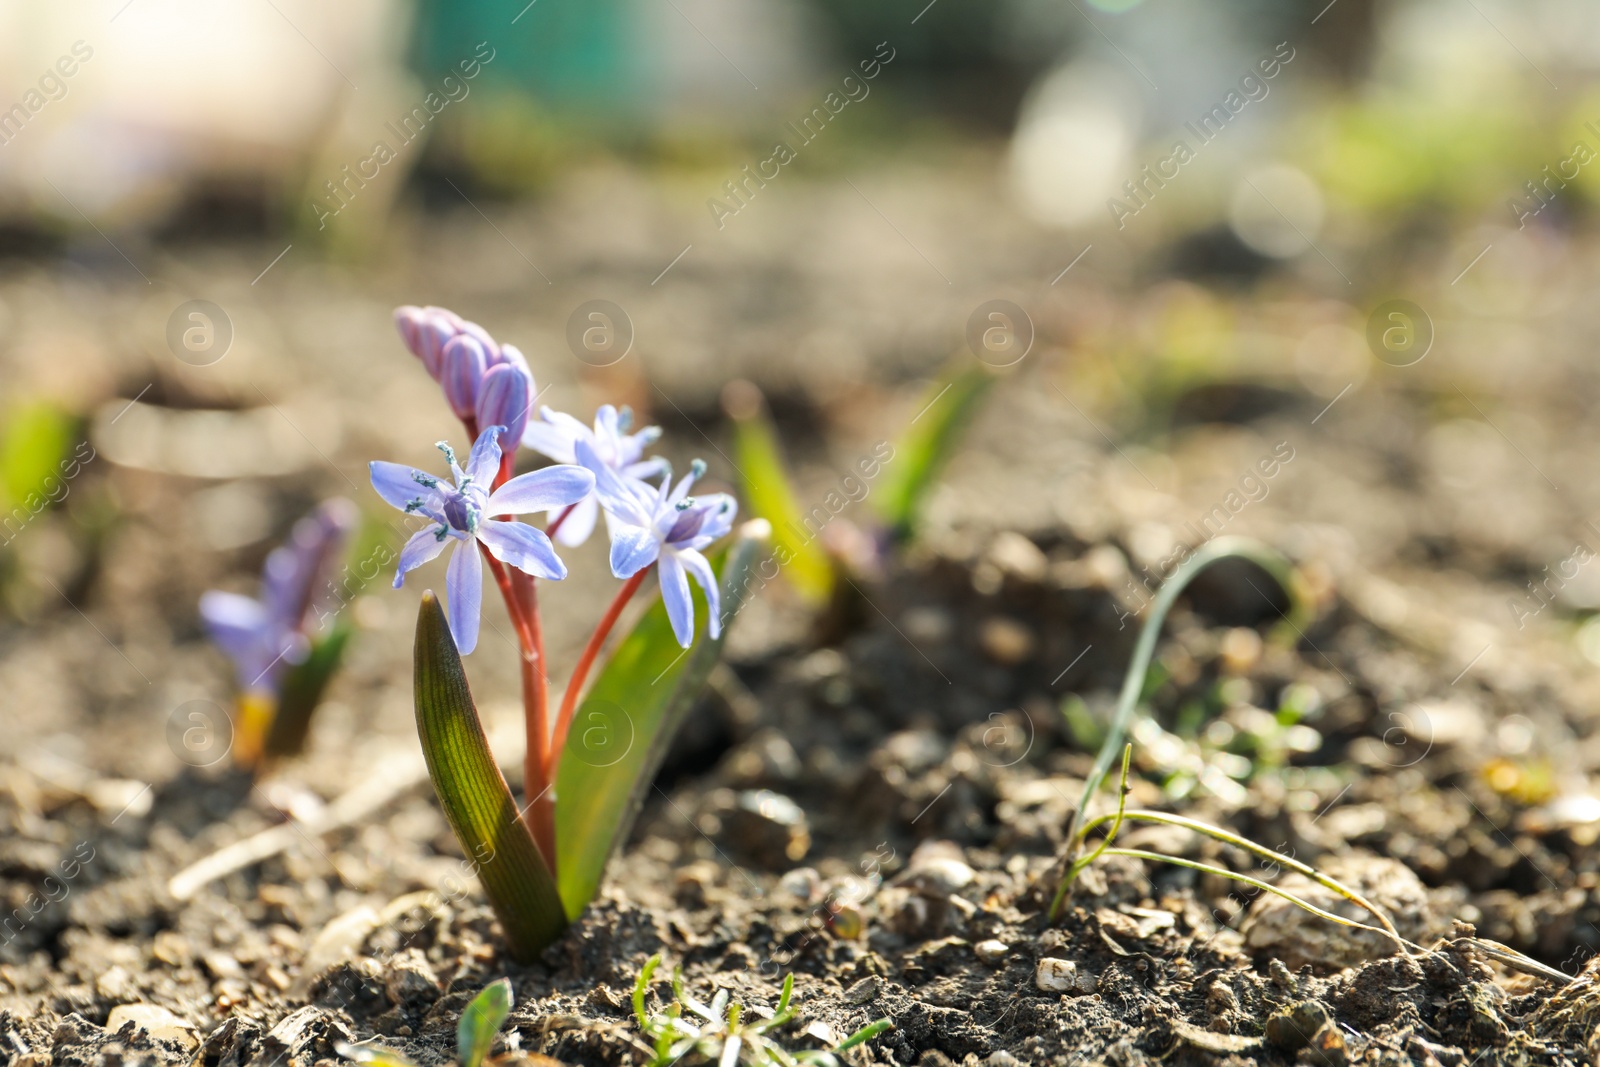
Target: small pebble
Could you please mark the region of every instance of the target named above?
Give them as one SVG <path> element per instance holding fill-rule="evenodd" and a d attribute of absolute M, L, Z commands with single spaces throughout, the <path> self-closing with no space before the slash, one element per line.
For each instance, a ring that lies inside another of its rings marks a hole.
<path fill-rule="evenodd" d="M 988 1067 L 1022 1067 L 1022 1063 L 1010 1053 L 1004 1050 L 998 1050 L 990 1054 L 985 1062 Z"/>
<path fill-rule="evenodd" d="M 876 998 L 882 987 L 882 979 L 875 975 L 870 975 L 855 983 L 846 990 L 844 998 L 848 1004 L 857 1005 L 866 1003 Z"/>
<path fill-rule="evenodd" d="M 779 883 L 780 889 L 806 903 L 811 903 L 820 897 L 822 889 L 822 882 L 818 871 L 812 867 L 798 867 L 784 874 Z"/>
<path fill-rule="evenodd" d="M 989 658 L 1004 666 L 1015 666 L 1029 659 L 1036 647 L 1036 639 L 1032 631 L 1023 623 L 1007 617 L 997 616 L 986 620 L 980 629 L 979 642 L 982 649 Z"/>
<path fill-rule="evenodd" d="M 1009 953 L 1011 947 L 1004 942 L 997 939 L 987 939 L 976 944 L 973 951 L 980 961 L 989 964 L 1000 963 Z"/>
<path fill-rule="evenodd" d="M 1077 989 L 1077 969 L 1075 964 L 1069 961 L 1045 956 L 1039 960 L 1036 968 L 1035 983 L 1038 989 L 1049 992 L 1064 992 Z"/>

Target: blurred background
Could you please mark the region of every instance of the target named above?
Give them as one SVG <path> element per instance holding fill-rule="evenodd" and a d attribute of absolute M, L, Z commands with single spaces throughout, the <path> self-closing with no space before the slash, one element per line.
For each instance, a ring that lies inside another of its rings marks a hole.
<path fill-rule="evenodd" d="M 1600 189 L 1600 9 L 1579 0 L 1333 0 L 1186 4 L 1173 0 L 767 0 L 466 0 L 462 2 L 117 0 L 0 4 L 0 684 L 14 741 L 139 778 L 171 764 L 159 727 L 186 700 L 226 700 L 228 665 L 204 640 L 194 605 L 204 588 L 252 591 L 264 555 L 319 498 L 347 494 L 369 515 L 359 553 L 393 538 L 364 474 L 373 457 L 429 465 L 432 442 L 460 431 L 389 320 L 398 303 L 447 305 L 528 354 L 545 404 L 586 417 L 599 401 L 624 400 L 669 431 L 664 448 L 678 463 L 700 454 L 731 484 L 721 390 L 736 377 L 764 388 L 807 492 L 824 494 L 853 461 L 916 415 L 925 384 L 949 358 L 969 358 L 969 320 L 988 300 L 1012 301 L 1034 340 L 995 392 L 933 502 L 931 540 L 959 553 L 1003 527 L 1117 541 L 1134 572 L 1164 558 L 1275 449 L 1294 456 L 1228 523 L 1320 560 L 1375 617 L 1419 633 L 1446 663 L 1526 694 L 1554 685 L 1578 702 L 1600 653 L 1600 570 L 1564 563 L 1600 540 L 1594 479 L 1594 208 Z M 363 636 L 318 728 L 328 739 L 410 731 L 409 630 L 418 588 L 391 593 L 386 570 L 354 597 Z M 606 579 L 594 543 L 552 600 L 554 658 L 567 663 Z M 590 299 L 615 303 L 632 346 L 603 361 L 570 340 L 575 311 Z M 739 639 L 757 646 L 788 634 L 780 590 Z M 514 700 L 513 659 L 475 656 L 483 692 Z"/>

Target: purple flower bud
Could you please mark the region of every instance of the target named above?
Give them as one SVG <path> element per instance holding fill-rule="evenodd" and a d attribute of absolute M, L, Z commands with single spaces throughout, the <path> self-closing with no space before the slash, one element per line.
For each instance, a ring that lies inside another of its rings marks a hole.
<path fill-rule="evenodd" d="M 510 454 L 520 442 L 528 420 L 533 385 L 531 377 L 523 368 L 511 363 L 503 363 L 490 368 L 483 378 L 477 405 L 477 420 L 480 427 L 499 425 L 507 428 L 500 438 L 501 451 Z"/>
<path fill-rule="evenodd" d="M 445 396 L 453 411 L 459 418 L 467 419 L 475 416 L 483 379 L 487 368 L 486 352 L 478 338 L 463 333 L 451 339 L 443 346 L 440 380 Z"/>
<path fill-rule="evenodd" d="M 503 361 L 501 357 L 501 347 L 484 328 L 474 322 L 457 318 L 458 326 L 458 333 L 468 335 L 477 339 L 483 347 L 486 360 L 486 367 L 492 367 Z"/>
<path fill-rule="evenodd" d="M 419 340 L 422 321 L 426 314 L 422 308 L 410 305 L 404 305 L 395 309 L 392 316 L 407 348 L 414 354 L 420 356 Z"/>

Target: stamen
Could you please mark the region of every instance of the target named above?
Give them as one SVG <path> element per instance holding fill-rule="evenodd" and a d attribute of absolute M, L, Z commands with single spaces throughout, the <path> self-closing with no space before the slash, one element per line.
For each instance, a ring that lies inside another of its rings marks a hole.
<path fill-rule="evenodd" d="M 442 440 L 437 442 L 435 447 L 441 451 L 452 466 L 458 465 L 456 455 L 453 449 L 447 441 Z"/>
<path fill-rule="evenodd" d="M 414 481 L 423 486 L 432 489 L 437 489 L 439 485 L 438 479 L 419 471 L 412 471 L 412 477 Z"/>
<path fill-rule="evenodd" d="M 435 533 L 436 541 L 443 542 L 449 535 L 449 528 L 446 524 L 441 524 Z"/>
<path fill-rule="evenodd" d="M 687 511 L 696 504 L 693 497 L 687 497 L 676 505 L 676 510 L 680 512 Z"/>
<path fill-rule="evenodd" d="M 618 413 L 618 427 L 619 431 L 624 433 L 628 432 L 632 425 L 634 417 L 633 411 L 630 405 L 623 404 Z"/>
<path fill-rule="evenodd" d="M 697 458 L 692 461 L 690 469 L 693 476 L 697 479 L 703 477 L 707 470 L 707 466 L 704 460 Z"/>

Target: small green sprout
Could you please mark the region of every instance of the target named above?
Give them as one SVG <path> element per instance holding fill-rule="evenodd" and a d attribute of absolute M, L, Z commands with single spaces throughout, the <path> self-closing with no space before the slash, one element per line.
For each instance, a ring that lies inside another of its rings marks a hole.
<path fill-rule="evenodd" d="M 681 967 L 675 968 L 671 983 L 674 999 L 663 1012 L 648 1014 L 644 1002 L 653 977 L 662 960 L 658 953 L 646 961 L 631 996 L 638 1025 L 654 1047 L 650 1067 L 666 1067 L 693 1053 L 722 1067 L 733 1067 L 742 1061 L 755 1067 L 838 1067 L 838 1054 L 876 1038 L 894 1027 L 888 1019 L 879 1019 L 859 1029 L 831 1049 L 790 1052 L 775 1042 L 770 1033 L 792 1021 L 795 1014 L 790 1004 L 794 983 L 793 974 L 786 975 L 777 1007 L 770 1017 L 745 1022 L 743 1005 L 731 1001 L 728 990 L 719 990 L 708 1005 L 685 990 Z"/>
<path fill-rule="evenodd" d="M 496 1036 L 510 1013 L 514 999 L 509 979 L 501 978 L 483 989 L 469 1004 L 462 1015 L 457 1027 L 458 1049 L 457 1062 L 460 1067 L 480 1067 L 485 1063 Z M 340 1043 L 335 1046 L 336 1053 L 345 1059 L 372 1067 L 416 1067 L 413 1061 L 398 1052 L 379 1045 Z"/>
<path fill-rule="evenodd" d="M 1403 954 L 1425 954 L 1430 951 L 1402 937 L 1384 911 L 1354 889 L 1300 861 L 1217 826 L 1172 813 L 1127 808 L 1132 745 L 1124 743 L 1143 695 L 1148 693 L 1147 676 L 1161 626 L 1181 591 L 1205 568 L 1226 558 L 1248 559 L 1269 572 L 1292 597 L 1295 589 L 1289 562 L 1264 545 L 1241 538 L 1217 538 L 1189 557 L 1163 586 L 1142 629 L 1122 687 L 1116 712 L 1104 737 L 1056 869 L 1062 871 L 1048 914 L 1052 921 L 1057 918 L 1073 884 L 1083 870 L 1103 856 L 1116 856 L 1179 866 L 1230 880 L 1279 897 L 1326 921 L 1388 936 Z M 1304 876 L 1372 914 L 1378 926 L 1334 914 L 1289 891 L 1252 876 L 1207 863 L 1140 849 L 1112 847 L 1121 826 L 1128 821 L 1162 824 L 1183 828 L 1251 853 L 1276 868 L 1286 868 Z M 1562 984 L 1570 983 L 1572 978 L 1497 942 L 1475 937 L 1456 939 L 1506 966 Z M 1119 797 L 1116 813 L 1089 818 L 1087 811 L 1104 780 L 1120 745 L 1122 754 Z M 1296 725 L 1310 696 L 1292 693 L 1278 719 L 1280 725 Z M 1083 854 L 1090 833 L 1109 823 L 1105 838 L 1090 852 Z M 1068 715 L 1068 727 L 1075 728 L 1074 716 Z"/>

